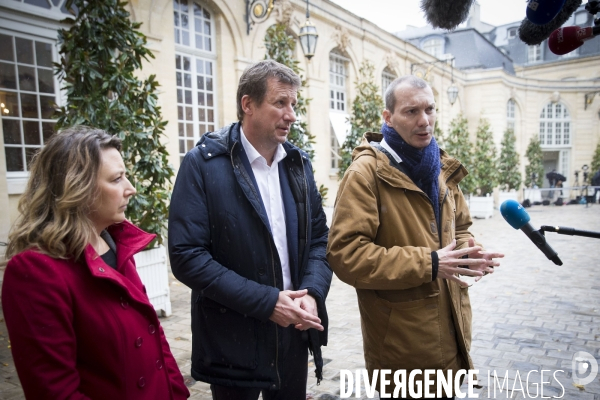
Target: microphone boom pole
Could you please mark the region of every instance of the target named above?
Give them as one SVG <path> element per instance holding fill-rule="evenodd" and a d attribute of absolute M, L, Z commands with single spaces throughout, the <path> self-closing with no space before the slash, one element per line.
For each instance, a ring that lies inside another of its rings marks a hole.
<path fill-rule="evenodd" d="M 548 226 L 542 225 L 539 230 L 543 235 L 543 232 L 554 232 L 560 234 L 574 236 L 579 236 L 600 239 L 600 232 L 597 232 L 581 230 L 576 229 L 567 227 L 553 226 Z"/>

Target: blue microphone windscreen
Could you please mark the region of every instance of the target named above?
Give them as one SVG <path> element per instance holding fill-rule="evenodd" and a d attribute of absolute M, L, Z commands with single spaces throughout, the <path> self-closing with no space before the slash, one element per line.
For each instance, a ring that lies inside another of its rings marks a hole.
<path fill-rule="evenodd" d="M 515 200 L 507 200 L 500 206 L 500 211 L 505 220 L 515 229 L 519 229 L 521 228 L 530 221 L 530 217 L 523 207 Z"/>
<path fill-rule="evenodd" d="M 537 25 L 545 25 L 554 19 L 564 6 L 566 0 L 530 0 L 527 5 L 526 14 L 528 20 Z"/>

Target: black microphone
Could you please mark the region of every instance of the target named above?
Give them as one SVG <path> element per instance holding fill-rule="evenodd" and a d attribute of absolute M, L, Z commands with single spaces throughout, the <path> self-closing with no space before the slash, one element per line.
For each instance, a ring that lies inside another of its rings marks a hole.
<path fill-rule="evenodd" d="M 537 231 L 529 224 L 530 218 L 528 214 L 522 206 L 516 200 L 506 200 L 501 206 L 500 210 L 503 217 L 513 228 L 522 230 L 530 239 L 546 256 L 549 259 L 557 265 L 562 265 L 562 262 L 555 251 L 547 243 L 544 235 L 538 231 Z"/>
<path fill-rule="evenodd" d="M 421 8 L 424 12 L 427 20 L 433 27 L 446 29 L 449 30 L 453 29 L 465 20 L 468 16 L 473 0 L 456 0 L 452 1 L 446 0 L 421 0 Z"/>
<path fill-rule="evenodd" d="M 519 28 L 519 36 L 522 41 L 529 45 L 538 45 L 549 37 L 553 31 L 561 27 L 579 7 L 582 4 L 582 0 L 566 0 L 563 6 L 553 19 L 547 23 L 539 25 L 534 23 L 527 18 L 524 18 Z M 547 10 L 552 9 L 548 12 L 551 14 L 555 12 L 554 3 L 550 2 L 541 2 L 540 0 L 537 10 L 538 10 L 536 14 L 541 15 L 548 14 Z M 540 18 L 538 22 L 544 20 Z"/>

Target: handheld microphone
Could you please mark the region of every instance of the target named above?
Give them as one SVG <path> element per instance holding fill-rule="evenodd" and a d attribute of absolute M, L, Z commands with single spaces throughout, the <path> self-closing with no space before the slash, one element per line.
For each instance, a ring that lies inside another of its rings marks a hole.
<path fill-rule="evenodd" d="M 526 12 L 527 19 L 531 22 L 537 25 L 545 25 L 554 19 L 562 9 L 566 0 L 530 0 L 527 5 Z"/>
<path fill-rule="evenodd" d="M 553 53 L 557 55 L 564 55 L 578 48 L 583 45 L 584 41 L 600 34 L 600 26 L 589 27 L 581 28 L 577 26 L 570 26 L 568 27 L 563 27 L 555 30 L 550 36 L 548 42 L 548 46 Z"/>
<path fill-rule="evenodd" d="M 453 29 L 465 20 L 468 16 L 473 0 L 456 0 L 452 1 L 444 0 L 421 0 L 421 8 L 424 12 L 427 20 L 433 27 L 446 29 L 449 30 Z"/>
<path fill-rule="evenodd" d="M 544 24 L 537 24 L 531 21 L 526 16 L 523 20 L 519 28 L 519 36 L 522 41 L 529 45 L 537 45 L 547 39 L 553 31 L 561 27 L 579 7 L 582 3 L 582 0 L 565 0 L 564 4 L 553 19 Z M 536 13 L 540 15 L 538 18 L 534 17 L 537 21 L 542 21 L 547 18 L 549 8 L 555 10 L 556 6 L 553 1 L 538 1 L 538 5 Z M 547 16 L 542 18 L 543 14 Z"/>
<path fill-rule="evenodd" d="M 557 265 L 561 265 L 563 264 L 554 250 L 547 243 L 544 235 L 538 231 L 537 231 L 529 224 L 530 218 L 528 214 L 522 206 L 516 200 L 506 200 L 501 206 L 500 211 L 505 220 L 515 229 L 521 229 L 530 239 L 546 256 L 549 259 Z"/>

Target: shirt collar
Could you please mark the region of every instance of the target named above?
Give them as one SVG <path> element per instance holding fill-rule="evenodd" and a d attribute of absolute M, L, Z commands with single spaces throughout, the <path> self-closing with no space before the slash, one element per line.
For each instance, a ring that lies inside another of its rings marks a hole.
<path fill-rule="evenodd" d="M 240 133 L 242 145 L 245 151 L 248 158 L 250 164 L 251 164 L 258 159 L 261 159 L 262 162 L 266 164 L 266 160 L 255 148 L 249 141 L 245 135 L 241 126 L 240 127 Z M 287 156 L 287 153 L 281 143 L 277 147 L 272 164 L 277 164 Z"/>
<path fill-rule="evenodd" d="M 391 154 L 397 163 L 401 163 L 402 161 L 401 157 L 389 146 L 385 140 L 386 139 L 382 139 L 380 143 L 381 147 L 382 147 Z"/>

